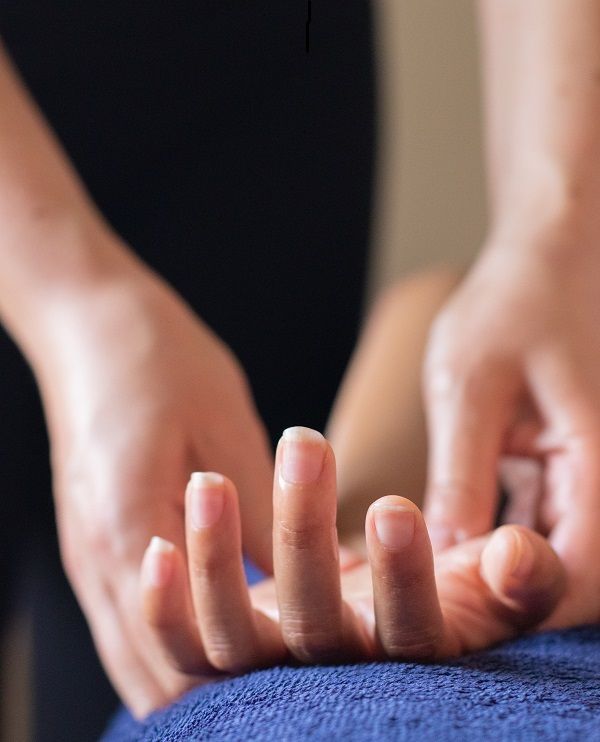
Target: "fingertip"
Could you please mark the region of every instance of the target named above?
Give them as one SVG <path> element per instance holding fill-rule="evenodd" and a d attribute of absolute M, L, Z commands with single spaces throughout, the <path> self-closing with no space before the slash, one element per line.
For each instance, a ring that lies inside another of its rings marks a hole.
<path fill-rule="evenodd" d="M 191 474 L 186 491 L 186 519 L 191 532 L 204 531 L 217 525 L 221 518 L 225 507 L 225 499 L 227 495 L 227 491 L 232 485 L 222 474 L 210 471 L 196 471 Z"/>
<path fill-rule="evenodd" d="M 275 463 L 274 496 L 303 487 L 314 487 L 323 484 L 330 486 L 335 479 L 335 458 L 333 450 L 328 440 L 317 430 L 302 426 L 294 426 L 284 430 L 276 448 Z"/>
<path fill-rule="evenodd" d="M 495 530 L 482 552 L 480 569 L 482 576 L 494 594 L 506 605 L 534 623 L 547 615 L 557 603 L 565 589 L 565 573 L 562 563 L 546 539 L 524 526 L 506 525 Z"/>
<path fill-rule="evenodd" d="M 398 550 L 409 546 L 413 541 L 416 531 L 420 529 L 420 525 L 423 519 L 419 509 L 410 499 L 394 495 L 387 495 L 377 499 L 371 504 L 367 512 L 366 521 L 367 538 L 372 542 L 374 537 L 377 543 L 387 549 Z"/>
<path fill-rule="evenodd" d="M 163 538 L 153 535 L 146 549 L 143 557 L 141 573 L 142 577 L 142 584 L 147 588 L 164 588 L 169 584 L 172 578 L 174 570 L 174 556 L 176 548 L 173 543 Z"/>
<path fill-rule="evenodd" d="M 410 499 L 397 495 L 389 494 L 391 495 L 385 495 L 379 498 L 372 503 L 371 502 L 368 513 L 378 508 L 393 507 L 400 507 L 404 509 L 421 515 L 421 512 L 417 505 Z"/>

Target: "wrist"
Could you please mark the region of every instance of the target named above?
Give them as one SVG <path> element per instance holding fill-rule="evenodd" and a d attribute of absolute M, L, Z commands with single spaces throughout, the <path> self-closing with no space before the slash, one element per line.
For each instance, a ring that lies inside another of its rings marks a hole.
<path fill-rule="evenodd" d="M 532 159 L 531 163 L 523 161 L 518 173 L 499 187 L 492 214 L 491 225 L 486 244 L 502 250 L 525 249 L 560 255 L 564 252 L 574 258 L 579 254 L 599 252 L 600 232 L 600 178 L 594 173 L 586 173 L 583 168 L 567 168 L 549 160 Z"/>
<path fill-rule="evenodd" d="M 143 286 L 154 283 L 151 272 L 118 237 L 102 226 L 84 222 L 67 221 L 54 225 L 38 235 L 42 253 L 38 267 L 21 263 L 4 282 L 0 308 L 6 325 L 36 373 L 59 340 L 61 333 L 71 327 L 91 325 L 102 315 L 108 313 L 111 302 L 115 297 L 135 294 L 136 287 L 141 291 Z"/>

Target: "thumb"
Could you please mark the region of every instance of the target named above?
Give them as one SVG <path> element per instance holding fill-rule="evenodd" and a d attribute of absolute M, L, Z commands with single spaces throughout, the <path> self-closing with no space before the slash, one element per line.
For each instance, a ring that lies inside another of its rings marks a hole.
<path fill-rule="evenodd" d="M 565 593 L 566 582 L 564 566 L 548 542 L 540 534 L 520 526 L 508 525 L 501 527 L 494 532 L 481 553 L 480 572 L 493 597 L 490 607 L 502 620 L 506 626 L 522 630 L 538 623 L 549 615 Z"/>
<path fill-rule="evenodd" d="M 483 534 L 493 528 L 497 498 L 497 467 L 505 431 L 508 425 L 516 397 L 517 376 L 501 363 L 491 367 L 481 362 L 451 374 L 447 367 L 426 369 L 425 398 L 429 448 L 425 514 L 434 550 L 439 551 L 463 540 Z"/>

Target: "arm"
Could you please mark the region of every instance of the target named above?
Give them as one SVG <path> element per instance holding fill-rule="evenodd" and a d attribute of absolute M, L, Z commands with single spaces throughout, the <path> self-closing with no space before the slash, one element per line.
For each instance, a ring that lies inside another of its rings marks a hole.
<path fill-rule="evenodd" d="M 530 2 L 481 0 L 479 4 L 482 47 L 487 156 L 492 224 L 499 240 L 552 228 L 559 222 L 577 220 L 597 229 L 594 206 L 600 190 L 600 173 L 597 166 L 600 149 L 600 5 L 596 0 L 534 0 Z"/>
<path fill-rule="evenodd" d="M 483 49 L 491 225 L 484 249 L 467 277 L 434 322 L 425 362 L 425 386 L 430 448 L 426 514 L 438 549 L 492 528 L 499 457 L 504 454 L 524 455 L 541 460 L 544 470 L 544 496 L 537 516 L 540 530 L 547 535 L 565 563 L 569 577 L 567 596 L 553 620 L 557 624 L 599 620 L 600 615 L 598 555 L 595 535 L 600 525 L 600 361 L 599 300 L 600 266 L 600 52 L 600 3 L 594 0 L 532 0 L 526 3 L 483 0 L 480 4 Z"/>
<path fill-rule="evenodd" d="M 50 130 L 19 80 L 4 50 L 0 46 L 0 221 L 2 228 L 0 239 L 0 310 L 7 324 L 18 340 L 33 354 L 37 343 L 27 317 L 43 307 L 59 292 L 77 291 L 108 272 L 117 273 L 134 263 L 133 256 L 121 246 L 99 214 Z"/>
<path fill-rule="evenodd" d="M 140 609 L 136 587 L 140 559 L 151 536 L 157 533 L 182 546 L 184 534 L 181 518 L 183 486 L 193 468 L 219 468 L 241 482 L 244 547 L 268 571 L 271 565 L 270 531 L 272 456 L 244 374 L 233 354 L 161 279 L 143 264 L 103 220 L 40 114 L 19 81 L 5 54 L 0 54 L 0 315 L 31 365 L 40 388 L 50 436 L 54 493 L 63 564 L 86 616 L 102 660 L 119 694 L 137 715 L 159 705 L 184 688 L 184 679 L 168 666 L 149 633 L 139 629 Z"/>

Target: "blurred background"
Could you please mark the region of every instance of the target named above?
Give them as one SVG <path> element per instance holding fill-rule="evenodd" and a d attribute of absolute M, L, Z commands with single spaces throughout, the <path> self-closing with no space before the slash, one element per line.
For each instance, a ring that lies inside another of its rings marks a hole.
<path fill-rule="evenodd" d="M 388 282 L 417 268 L 441 261 L 459 265 L 468 263 L 479 247 L 486 227 L 486 202 L 484 190 L 476 3 L 470 0 L 441 3 L 434 0 L 374 0 L 373 5 L 377 67 L 378 147 L 374 189 L 374 219 L 371 239 L 373 260 L 370 277 L 370 296 Z"/>
<path fill-rule="evenodd" d="M 319 424 L 352 346 L 361 311 L 382 286 L 415 269 L 441 261 L 462 266 L 475 254 L 484 236 L 485 224 L 476 25 L 472 0 L 387 0 L 340 2 L 312 1 L 311 46 L 308 56 L 303 49 L 306 3 L 296 0 L 278 15 L 270 3 L 223 2 L 198 4 L 213 19 L 230 14 L 221 27 L 222 38 L 204 42 L 208 54 L 216 55 L 216 75 L 237 45 L 224 35 L 238 24 L 244 11 L 259 34 L 272 23 L 275 30 L 264 41 L 269 59 L 269 38 L 285 45 L 296 74 L 312 75 L 310 82 L 289 95 L 298 116 L 315 115 L 330 103 L 333 88 L 345 74 L 345 97 L 335 102 L 330 129 L 314 128 L 305 142 L 294 135 L 300 164 L 311 146 L 322 171 L 306 175 L 295 196 L 300 214 L 304 197 L 311 211 L 321 196 L 318 177 L 335 196 L 326 204 L 314 232 L 298 230 L 304 242 L 334 240 L 339 226 L 347 221 L 356 242 L 356 276 L 363 276 L 344 300 L 356 306 L 347 311 L 349 329 L 332 364 L 327 384 L 320 391 L 320 406 L 305 416 Z M 63 579 L 34 565 L 58 562 L 46 520 L 19 514 L 5 503 L 2 527 L 27 548 L 28 557 L 18 571 L 8 547 L 3 560 L 5 619 L 2 650 L 2 739 L 6 741 L 92 739 L 115 700 L 94 665 L 88 638 L 78 649 L 76 637 L 86 633 Z M 136 20 L 140 5 L 127 0 L 99 18 L 97 9 L 85 16 L 69 2 L 39 4 L 29 0 L 20 0 L 0 8 L 0 31 L 24 76 L 110 221 L 137 246 L 149 242 L 148 233 L 126 219 L 117 202 L 126 192 L 110 172 L 110 153 L 125 156 L 127 147 L 96 131 L 85 146 L 84 117 L 71 123 L 67 114 L 78 93 L 75 78 L 69 79 L 69 58 L 90 47 L 86 34 L 109 56 L 113 46 L 134 44 L 144 20 Z M 40 490 L 50 510 L 45 441 L 33 383 L 7 340 L 0 347 L 0 360 L 7 379 L 24 378 L 19 390 L 9 384 L 3 392 L 18 401 L 3 405 L 5 429 L 12 415 L 23 423 L 1 433 L 2 470 L 10 470 L 21 486 Z M 335 204 L 336 169 L 348 156 L 356 157 L 358 186 Z M 256 384 L 258 402 L 272 431 L 280 430 L 282 412 L 268 410 L 269 380 L 257 369 L 249 375 Z M 236 341 L 232 321 L 217 314 L 210 319 L 251 367 L 253 360 Z M 63 52 L 57 46 L 69 39 L 60 33 L 68 26 L 82 48 Z M 346 144 L 337 163 L 330 151 L 337 126 Z M 88 79 L 80 82 L 83 99 L 91 82 L 109 99 L 112 90 Z M 164 221 L 182 219 L 166 202 L 160 204 Z M 48 690 L 54 683 L 62 694 L 72 694 L 62 706 Z M 96 170 L 91 153 L 98 147 L 107 160 Z M 27 449 L 29 458 L 14 468 L 15 452 Z M 368 269 L 362 272 L 360 249 L 369 247 Z M 185 294 L 185 283 L 175 273 L 167 277 Z M 151 174 L 141 196 L 152 201 Z M 160 266 L 160 255 L 148 249 L 149 260 Z M 104 114 L 113 119 L 119 114 L 107 104 Z M 23 472 L 32 466 L 40 471 L 35 477 Z M 298 410 L 304 410 L 309 402 L 299 397 Z M 36 509 L 36 501 L 24 497 L 28 508 Z M 283 234 L 287 213 L 280 215 Z M 30 447 L 29 436 L 35 434 L 37 443 Z M 265 198 L 258 187 L 255 202 Z M 56 80 L 69 82 L 62 91 Z M 170 13 L 176 14 L 180 4 L 175 2 Z M 40 644 L 52 650 L 40 653 Z M 8 500 L 19 492 L 2 495 Z M 217 158 L 210 166 L 221 167 Z"/>

